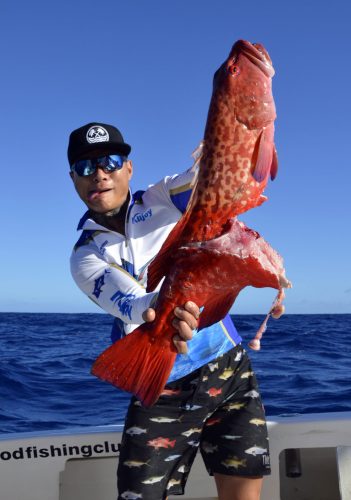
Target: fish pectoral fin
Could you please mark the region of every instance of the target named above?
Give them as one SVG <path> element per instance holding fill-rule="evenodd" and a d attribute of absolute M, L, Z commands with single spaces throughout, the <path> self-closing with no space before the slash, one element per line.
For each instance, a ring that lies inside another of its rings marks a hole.
<path fill-rule="evenodd" d="M 235 300 L 238 294 L 237 292 L 232 292 L 226 295 L 213 296 L 205 302 L 204 307 L 200 315 L 199 324 L 198 328 L 199 330 L 211 325 L 223 319 L 229 311 Z"/>
<path fill-rule="evenodd" d="M 271 180 L 273 181 L 276 177 L 278 170 L 278 160 L 277 151 L 275 145 L 273 145 L 273 156 L 270 171 Z"/>
<path fill-rule="evenodd" d="M 277 170 L 277 157 L 273 140 L 274 128 L 272 124 L 263 129 L 256 142 L 252 158 L 252 175 L 257 182 L 261 182 L 265 180 L 269 173 L 275 177 Z"/>

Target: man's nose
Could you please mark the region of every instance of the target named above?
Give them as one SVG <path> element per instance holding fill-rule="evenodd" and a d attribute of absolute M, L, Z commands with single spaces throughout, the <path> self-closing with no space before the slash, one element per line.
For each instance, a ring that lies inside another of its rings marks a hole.
<path fill-rule="evenodd" d="M 97 164 L 95 173 L 93 174 L 94 178 L 94 181 L 100 181 L 107 178 L 108 176 L 108 174 L 102 169 L 104 168 L 98 165 Z"/>

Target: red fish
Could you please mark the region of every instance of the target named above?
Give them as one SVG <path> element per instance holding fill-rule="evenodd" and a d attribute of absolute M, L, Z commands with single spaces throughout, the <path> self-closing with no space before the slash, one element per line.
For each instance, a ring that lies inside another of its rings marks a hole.
<path fill-rule="evenodd" d="M 216 425 L 217 423 L 221 422 L 222 418 L 220 417 L 216 418 L 211 418 L 205 422 L 205 425 L 208 426 Z"/>
<path fill-rule="evenodd" d="M 162 278 L 166 276 L 159 293 L 156 307 L 156 322 L 142 324 L 138 329 L 103 352 L 93 365 L 92 373 L 104 380 L 135 394 L 145 406 L 150 406 L 157 400 L 168 378 L 177 353 L 172 339 L 176 332 L 172 325 L 174 307 L 191 300 L 203 308 L 199 323 L 200 329 L 219 321 L 226 315 L 241 290 L 247 286 L 281 288 L 289 285 L 280 257 L 258 234 L 237 220 L 236 216 L 262 203 L 267 198 L 262 195 L 269 177 L 274 178 L 277 172 L 277 158 L 274 142 L 274 122 L 276 114 L 271 88 L 271 79 L 274 73 L 270 57 L 261 45 L 239 40 L 234 45 L 227 59 L 214 75 L 213 90 L 205 131 L 197 178 L 186 212 L 170 234 L 148 270 L 148 291 L 153 290 Z"/>
<path fill-rule="evenodd" d="M 147 442 L 147 445 L 150 446 L 154 447 L 155 449 L 160 448 L 174 448 L 176 441 L 175 439 L 171 441 L 169 438 L 168 438 L 158 437 L 160 438 L 156 438 Z"/>
<path fill-rule="evenodd" d="M 179 395 L 181 391 L 180 389 L 163 389 L 160 395 L 167 396 L 172 396 Z"/>
<path fill-rule="evenodd" d="M 207 391 L 206 391 L 209 395 L 211 397 L 215 397 L 222 393 L 222 389 L 218 389 L 213 387 L 214 388 L 211 388 Z"/>

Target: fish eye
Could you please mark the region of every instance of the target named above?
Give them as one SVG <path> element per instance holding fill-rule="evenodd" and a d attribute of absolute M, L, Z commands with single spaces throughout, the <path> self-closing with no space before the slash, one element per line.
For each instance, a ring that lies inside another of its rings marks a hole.
<path fill-rule="evenodd" d="M 233 64 L 228 67 L 228 72 L 233 76 L 237 76 L 240 72 L 240 70 L 238 66 L 234 64 Z"/>

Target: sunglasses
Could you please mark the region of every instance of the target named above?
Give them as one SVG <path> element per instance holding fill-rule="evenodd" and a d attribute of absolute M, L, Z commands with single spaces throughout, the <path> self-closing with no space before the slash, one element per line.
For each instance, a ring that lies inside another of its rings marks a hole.
<path fill-rule="evenodd" d="M 95 173 L 98 168 L 102 168 L 105 173 L 110 173 L 116 170 L 120 170 L 123 166 L 124 161 L 126 161 L 127 157 L 119 155 L 109 155 L 91 159 L 87 159 L 79 160 L 71 165 L 71 171 L 76 171 L 77 175 L 82 177 L 89 176 Z"/>

